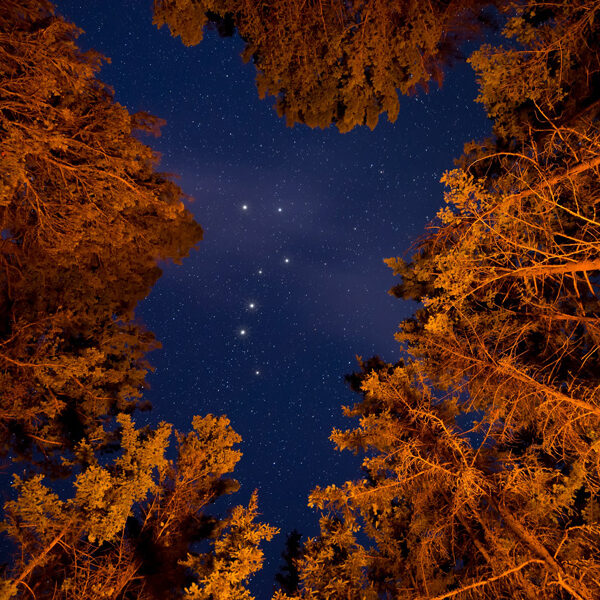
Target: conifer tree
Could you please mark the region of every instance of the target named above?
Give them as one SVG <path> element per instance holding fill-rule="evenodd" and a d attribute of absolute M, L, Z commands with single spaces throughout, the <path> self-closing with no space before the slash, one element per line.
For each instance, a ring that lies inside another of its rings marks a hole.
<path fill-rule="evenodd" d="M 287 536 L 285 549 L 282 553 L 283 565 L 281 565 L 279 571 L 275 577 L 277 583 L 282 591 L 289 594 L 293 593 L 298 590 L 299 576 L 297 561 L 301 556 L 301 543 L 302 535 L 296 530 L 294 530 Z"/>
<path fill-rule="evenodd" d="M 248 507 L 238 506 L 222 519 L 207 512 L 214 500 L 239 489 L 236 481 L 227 477 L 242 454 L 233 447 L 241 440 L 224 417 L 195 417 L 191 434 L 177 434 L 176 460 L 166 458 L 171 425 L 136 429 L 129 413 L 144 406 L 142 393 L 148 368 L 146 353 L 158 345 L 151 333 L 132 322 L 133 310 L 159 276 L 158 259 L 182 260 L 201 237 L 201 229 L 183 205 L 181 189 L 155 169 L 158 156 L 138 139 L 141 132 L 157 132 L 161 121 L 145 114 L 131 115 L 113 100 L 112 91 L 95 77 L 102 58 L 93 52 L 82 53 L 74 43 L 78 30 L 56 15 L 46 0 L 6 1 L 0 11 L 0 173 L 1 267 L 5 275 L 0 286 L 0 427 L 4 455 L 19 460 L 11 498 L 5 505 L 1 539 L 15 550 L 0 583 L 0 597 L 78 600 L 185 598 L 251 598 L 245 583 L 262 565 L 261 541 L 270 539 L 277 530 L 257 521 L 257 496 L 252 494 Z M 43 474 L 64 477 L 60 486 Z"/>
<path fill-rule="evenodd" d="M 432 81 L 441 83 L 444 67 L 458 57 L 461 42 L 478 34 L 486 21 L 484 8 L 495 4 L 495 0 L 446 0 L 390 2 L 386 0 L 363 0 L 359 1 L 325 0 L 303 2 L 296 0 L 257 2 L 249 0 L 154 0 L 154 21 L 159 27 L 167 24 L 173 36 L 180 36 L 185 45 L 194 45 L 201 42 L 205 27 L 214 23 L 222 33 L 231 34 L 236 28 L 246 45 L 243 55 L 244 60 L 253 62 L 257 70 L 256 82 L 260 98 L 275 96 L 277 115 L 285 117 L 287 124 L 304 123 L 312 127 L 326 128 L 334 123 L 341 132 L 346 132 L 359 124 L 374 128 L 381 114 L 386 113 L 389 120 L 394 122 L 399 112 L 398 94 L 412 94 L 420 87 L 427 88 Z"/>
<path fill-rule="evenodd" d="M 423 303 L 413 318 L 404 321 L 398 335 L 406 358 L 394 367 L 373 359 L 351 380 L 355 388 L 360 381 L 363 400 L 345 413 L 360 420 L 358 427 L 331 435 L 338 448 L 365 453 L 363 479 L 313 491 L 310 502 L 323 510 L 320 536 L 306 544 L 300 570 L 300 598 L 395 598 L 441 600 L 449 598 L 590 599 L 600 596 L 600 477 L 598 455 L 600 443 L 600 380 L 598 278 L 600 271 L 600 224 L 597 217 L 600 194 L 598 75 L 599 2 L 528 3 L 516 5 L 504 32 L 511 40 L 505 48 L 485 46 L 470 59 L 478 73 L 482 100 L 494 122 L 494 139 L 468 145 L 458 167 L 444 176 L 448 191 L 436 225 L 426 234 L 412 262 L 389 258 L 388 263 L 403 280 L 391 293 Z"/>
<path fill-rule="evenodd" d="M 468 147 L 460 169 L 445 174 L 447 207 L 439 213 L 440 225 L 430 233 L 410 270 L 411 280 L 421 280 L 428 294 L 420 297 L 426 306 L 418 318 L 405 324 L 399 335 L 413 353 L 425 359 L 432 377 L 441 385 L 456 385 L 461 380 L 468 388 L 472 408 L 485 409 L 491 419 L 503 418 L 505 430 L 544 423 L 544 444 L 554 452 L 583 453 L 590 443 L 588 428 L 600 415 L 596 388 L 599 374 L 597 276 L 600 269 L 597 214 L 599 186 L 598 110 L 593 108 L 594 82 L 586 73 L 600 72 L 595 46 L 599 34 L 592 15 L 600 9 L 569 2 L 531 23 L 535 2 L 508 22 L 507 34 L 516 35 L 526 50 L 516 51 L 485 48 L 471 59 L 480 70 L 481 99 L 496 118 L 496 141 Z M 559 43 L 562 54 L 561 78 L 541 87 L 558 60 L 551 50 Z M 498 78 L 497 63 L 519 64 L 501 69 L 513 77 Z M 588 95 L 573 101 L 567 99 L 572 90 L 586 90 Z M 391 260 L 390 265 L 407 272 L 407 265 Z M 522 107 L 531 106 L 529 122 Z M 517 88 L 524 96 L 515 101 Z M 403 284 L 394 291 L 403 295 Z"/>
<path fill-rule="evenodd" d="M 11 449 L 23 455 L 39 449 L 38 459 L 72 447 L 85 438 L 110 437 L 102 420 L 139 406 L 148 365 L 144 356 L 158 345 L 151 333 L 130 322 L 136 303 L 145 297 L 160 274 L 158 259 L 181 260 L 201 238 L 201 229 L 182 204 L 182 191 L 164 175 L 155 170 L 158 156 L 138 138 L 141 132 L 158 132 L 161 121 L 144 113 L 133 115 L 114 101 L 111 89 L 96 78 L 102 57 L 92 51 L 84 53 L 74 43 L 79 30 L 53 14 L 53 6 L 44 0 L 5 1 L 0 12 L 0 219 L 0 265 L 3 275 L 0 285 L 0 383 L 3 399 L 0 409 L 0 432 L 4 453 Z"/>
<path fill-rule="evenodd" d="M 11 542 L 17 546 L 9 576 L 0 583 L 1 598 L 26 597 L 25 591 L 40 599 L 99 600 L 103 598 L 138 599 L 187 598 L 252 599 L 245 585 L 250 576 L 261 568 L 263 557 L 260 543 L 273 537 L 277 529 L 255 522 L 257 511 L 257 493 L 252 494 L 248 508 L 237 505 L 226 518 L 218 519 L 206 513 L 206 508 L 220 496 L 238 489 L 237 481 L 226 478 L 242 455 L 232 447 L 242 439 L 231 429 L 225 417 L 194 417 L 192 432 L 186 435 L 177 434 L 177 459 L 171 462 L 165 458 L 171 427 L 163 423 L 155 431 L 137 430 L 128 415 L 118 417 L 122 454 L 110 463 L 100 462 L 91 443 L 82 443 L 77 450 L 85 458 L 86 466 L 74 478 L 74 494 L 66 499 L 58 496 L 39 475 L 15 479 L 16 499 L 6 503 L 5 529 Z M 192 544 L 209 539 L 212 548 L 207 552 L 197 552 Z"/>

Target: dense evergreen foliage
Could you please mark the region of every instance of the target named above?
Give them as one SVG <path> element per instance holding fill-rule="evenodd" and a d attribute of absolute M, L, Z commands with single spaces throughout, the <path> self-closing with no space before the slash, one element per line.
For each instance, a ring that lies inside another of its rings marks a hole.
<path fill-rule="evenodd" d="M 159 26 L 168 25 L 172 34 L 180 37 L 187 46 L 201 42 L 205 27 L 213 24 L 223 35 L 230 35 L 236 30 L 245 42 L 244 60 L 253 62 L 257 71 L 256 82 L 260 98 L 275 96 L 277 114 L 285 117 L 288 125 L 303 123 L 313 127 L 327 128 L 334 122 L 341 132 L 346 132 L 358 125 L 376 126 L 380 115 L 385 113 L 390 121 L 395 121 L 400 109 L 398 94 L 414 94 L 419 87 L 427 89 L 432 80 L 441 83 L 444 68 L 460 55 L 459 48 L 461 42 L 479 34 L 488 21 L 484 10 L 494 5 L 497 0 L 406 0 L 399 2 L 384 0 L 362 0 L 358 2 L 327 0 L 300 2 L 296 0 L 271 0 L 260 2 L 251 0 L 154 0 L 154 20 Z"/>
<path fill-rule="evenodd" d="M 315 488 L 308 502 L 321 511 L 319 535 L 302 543 L 297 532 L 289 536 L 275 599 L 493 599 L 592 600 L 600 596 L 600 220 L 600 2 L 527 0 L 502 4 L 505 45 L 484 45 L 469 58 L 479 80 L 481 101 L 494 123 L 493 138 L 467 144 L 455 168 L 444 174 L 445 204 L 410 261 L 392 257 L 386 261 L 401 280 L 389 293 L 421 304 L 396 334 L 404 357 L 393 366 L 374 356 L 347 380 L 361 398 L 344 412 L 358 424 L 330 436 L 338 449 L 364 454 L 362 475 L 340 487 Z M 102 57 L 76 47 L 77 29 L 56 15 L 46 0 L 5 0 L 0 11 L 0 267 L 0 434 L 5 465 L 20 461 L 11 499 L 4 506 L 3 534 L 15 551 L 0 583 L 0 598 L 251 600 L 246 582 L 262 565 L 261 541 L 272 539 L 276 529 L 257 521 L 257 495 L 222 518 L 210 513 L 209 504 L 239 487 L 229 476 L 242 454 L 235 447 L 241 440 L 224 416 L 194 417 L 191 433 L 175 433 L 174 459 L 166 458 L 173 427 L 135 428 L 135 411 L 142 408 L 148 353 L 158 342 L 132 319 L 134 309 L 159 276 L 158 259 L 182 260 L 201 238 L 201 230 L 182 203 L 181 189 L 156 169 L 157 155 L 140 140 L 140 132 L 157 132 L 161 121 L 146 114 L 130 115 L 96 77 Z M 308 1 L 156 0 L 155 21 L 194 45 L 211 22 L 226 34 L 238 29 L 256 66 L 259 94 L 276 96 L 278 112 L 293 123 L 347 130 L 364 123 L 372 128 L 383 111 L 393 120 L 398 113 L 398 96 L 441 76 L 463 41 L 482 30 L 485 2 Z"/>
<path fill-rule="evenodd" d="M 147 114 L 132 115 L 113 100 L 112 91 L 95 77 L 102 58 L 94 53 L 82 53 L 74 42 L 79 30 L 53 14 L 52 6 L 43 0 L 6 0 L 0 10 L 0 216 L 2 233 L 0 297 L 0 430 L 3 458 L 26 475 L 14 478 L 14 499 L 5 504 L 4 537 L 15 551 L 0 586 L 0 598 L 22 597 L 75 599 L 126 598 L 209 598 L 217 586 L 223 598 L 247 598 L 244 582 L 262 563 L 261 540 L 270 539 L 276 530 L 255 522 L 257 498 L 221 520 L 209 515 L 205 508 L 221 495 L 237 490 L 236 481 L 227 478 L 242 454 L 232 447 L 241 441 L 224 417 L 195 418 L 191 434 L 177 434 L 177 459 L 170 461 L 165 458 L 172 426 L 136 429 L 130 413 L 146 407 L 142 394 L 148 368 L 146 354 L 158 345 L 153 335 L 132 321 L 133 311 L 160 275 L 158 259 L 182 260 L 201 238 L 202 230 L 182 204 L 182 192 L 168 177 L 155 170 L 157 155 L 140 141 L 139 132 L 158 132 L 159 120 Z M 194 545 L 206 539 L 211 547 L 199 553 Z M 64 478 L 58 487 L 48 476 Z"/>

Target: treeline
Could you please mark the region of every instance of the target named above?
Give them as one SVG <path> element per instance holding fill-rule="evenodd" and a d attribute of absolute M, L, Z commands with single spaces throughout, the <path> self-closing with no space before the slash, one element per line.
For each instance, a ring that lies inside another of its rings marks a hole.
<path fill-rule="evenodd" d="M 600 1 L 495 2 L 506 40 L 503 46 L 482 45 L 469 59 L 478 76 L 481 101 L 495 125 L 490 140 L 468 143 L 454 170 L 445 173 L 445 205 L 409 260 L 387 259 L 400 281 L 390 293 L 421 305 L 397 332 L 403 358 L 392 366 L 375 357 L 347 379 L 361 399 L 344 412 L 359 423 L 331 436 L 338 448 L 365 454 L 359 479 L 313 491 L 308 502 L 321 510 L 320 535 L 302 544 L 292 535 L 275 599 L 506 599 L 591 600 L 600 596 L 600 134 Z M 4 532 L 15 548 L 0 590 L 0 598 L 175 598 L 225 600 L 251 598 L 245 583 L 262 565 L 261 541 L 272 538 L 276 530 L 256 521 L 257 498 L 220 519 L 207 512 L 209 503 L 238 487 L 229 476 L 241 454 L 226 417 L 195 417 L 191 434 L 176 433 L 177 459 L 164 459 L 171 426 L 136 429 L 130 414 L 144 406 L 145 355 L 157 342 L 131 320 L 134 308 L 160 274 L 157 259 L 182 260 L 200 239 L 202 231 L 182 205 L 180 188 L 156 171 L 156 157 L 135 131 L 155 131 L 160 122 L 149 115 L 130 115 L 95 76 L 102 57 L 76 49 L 76 29 L 55 15 L 44 0 L 6 1 L 0 11 L 0 191 L 2 286 L 0 313 L 0 422 L 3 456 L 28 474 L 15 480 L 13 498 L 5 506 Z M 166 24 L 187 43 L 198 43 L 206 26 L 227 34 L 238 30 L 256 67 L 259 94 L 275 95 L 277 111 L 289 122 L 348 130 L 357 125 L 374 126 L 383 112 L 393 121 L 399 110 L 398 97 L 439 79 L 459 53 L 461 43 L 489 27 L 494 7 L 490 2 L 345 1 L 155 0 L 155 23 Z M 62 477 L 72 485 L 72 495 L 58 494 L 43 476 Z"/>

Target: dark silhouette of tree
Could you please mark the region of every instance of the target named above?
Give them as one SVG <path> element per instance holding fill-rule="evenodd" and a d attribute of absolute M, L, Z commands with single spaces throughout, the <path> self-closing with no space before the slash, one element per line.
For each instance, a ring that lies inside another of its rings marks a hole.
<path fill-rule="evenodd" d="M 287 537 L 285 550 L 282 553 L 283 563 L 275 577 L 276 581 L 279 585 L 281 590 L 287 594 L 291 594 L 297 591 L 299 582 L 299 574 L 297 565 L 297 561 L 301 555 L 301 543 L 302 535 L 297 530 L 293 530 Z"/>
<path fill-rule="evenodd" d="M 381 114 L 386 113 L 390 121 L 395 121 L 399 111 L 398 92 L 411 95 L 420 87 L 427 88 L 432 80 L 441 83 L 444 68 L 458 57 L 461 42 L 478 34 L 486 22 L 484 8 L 497 4 L 492 0 L 446 0 L 390 2 L 386 0 L 368 0 L 348 2 L 343 0 L 310 0 L 306 2 L 271 0 L 264 2 L 248 0 L 154 0 L 154 22 L 160 27 L 166 23 L 174 36 L 180 36 L 185 45 L 195 45 L 201 41 L 204 28 L 215 22 L 219 31 L 230 34 L 234 25 L 246 45 L 242 58 L 255 64 L 257 71 L 256 81 L 260 98 L 275 96 L 278 116 L 284 116 L 288 125 L 300 123 L 323 128 L 335 124 L 342 133 L 358 125 L 374 128 Z"/>

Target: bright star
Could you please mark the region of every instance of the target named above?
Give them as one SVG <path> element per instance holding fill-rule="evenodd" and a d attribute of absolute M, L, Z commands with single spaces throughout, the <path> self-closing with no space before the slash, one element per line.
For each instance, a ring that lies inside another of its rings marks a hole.
<path fill-rule="evenodd" d="M 290 261 L 290 259 L 289 258 L 285 258 L 284 261 L 285 263 L 289 263 Z"/>
<path fill-rule="evenodd" d="M 249 209 L 248 208 L 248 205 L 244 204 L 243 206 L 242 204 L 242 209 L 245 210 Z"/>
<path fill-rule="evenodd" d="M 247 332 L 246 331 L 245 329 L 241 329 L 239 333 L 240 333 L 241 336 L 245 336 Z"/>
<path fill-rule="evenodd" d="M 254 309 L 256 306 L 254 302 L 250 302 L 248 305 L 249 309 Z"/>
<path fill-rule="evenodd" d="M 258 370 L 256 370 L 255 373 L 255 375 L 260 375 L 260 371 Z"/>
<path fill-rule="evenodd" d="M 282 208 L 280 207 L 276 210 L 278 210 L 278 212 L 282 212 Z"/>

